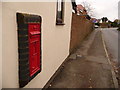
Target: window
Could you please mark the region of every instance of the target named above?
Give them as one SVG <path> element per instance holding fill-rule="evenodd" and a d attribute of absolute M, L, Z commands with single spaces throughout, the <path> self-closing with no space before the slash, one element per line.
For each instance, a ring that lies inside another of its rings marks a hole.
<path fill-rule="evenodd" d="M 56 25 L 64 25 L 64 4 L 63 0 L 58 0 L 57 3 L 57 12 Z"/>

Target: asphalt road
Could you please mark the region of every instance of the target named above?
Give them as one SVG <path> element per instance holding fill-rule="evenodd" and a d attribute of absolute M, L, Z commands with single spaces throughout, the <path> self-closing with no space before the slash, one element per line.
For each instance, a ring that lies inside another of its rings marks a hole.
<path fill-rule="evenodd" d="M 118 61 L 118 42 L 120 39 L 120 37 L 118 37 L 120 34 L 120 32 L 116 30 L 118 29 L 116 28 L 103 28 L 105 29 L 101 29 L 103 36 L 104 39 L 107 46 L 108 50 L 113 58 L 114 61 Z"/>

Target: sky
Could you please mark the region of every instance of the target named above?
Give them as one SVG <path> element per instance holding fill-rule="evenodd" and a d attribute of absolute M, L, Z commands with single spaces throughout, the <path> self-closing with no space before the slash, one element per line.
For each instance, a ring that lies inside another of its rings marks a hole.
<path fill-rule="evenodd" d="M 80 4 L 85 1 L 89 3 L 90 3 L 90 4 L 93 9 L 93 15 L 96 17 L 94 18 L 101 19 L 103 17 L 108 17 L 109 20 L 114 21 L 116 19 L 118 19 L 118 3 L 120 0 L 76 0 L 76 3 L 79 4 Z M 0 0 L 1 1 L 57 1 L 55 0 Z M 70 0 L 64 0 L 67 1 L 72 1 Z"/>
<path fill-rule="evenodd" d="M 95 18 L 99 19 L 103 17 L 108 17 L 109 20 L 114 21 L 116 19 L 118 19 L 118 3 L 120 0 L 76 0 L 76 3 L 79 4 L 80 4 L 85 1 L 89 3 L 90 3 L 90 4 L 93 9 L 93 13 L 95 17 Z"/>

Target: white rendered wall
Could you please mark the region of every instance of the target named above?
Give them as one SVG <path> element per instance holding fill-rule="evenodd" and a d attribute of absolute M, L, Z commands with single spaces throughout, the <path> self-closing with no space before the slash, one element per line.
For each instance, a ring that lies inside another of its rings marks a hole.
<path fill-rule="evenodd" d="M 2 2 L 0 2 L 0 90 L 2 87 Z"/>
<path fill-rule="evenodd" d="M 118 17 L 120 20 L 120 0 L 118 3 Z"/>
<path fill-rule="evenodd" d="M 66 58 L 69 54 L 70 35 L 72 12 L 72 7 L 70 2 L 66 2 L 65 5 L 65 15 L 64 19 L 65 25 L 61 26 L 56 26 L 56 2 L 34 2 L 30 3 L 26 2 L 21 3 L 19 2 L 3 2 L 2 8 L 3 12 L 2 14 L 3 16 L 3 21 L 2 19 L 3 27 L 3 51 L 3 65 L 2 74 L 3 76 L 2 81 L 3 79 L 2 87 L 5 88 L 18 88 L 19 85 L 18 80 L 18 47 L 17 32 L 16 13 L 18 12 L 22 12 L 39 15 L 42 17 L 42 69 L 41 73 L 36 76 L 33 80 L 31 80 L 29 84 L 24 87 L 27 88 L 42 88 L 47 82 Z"/>

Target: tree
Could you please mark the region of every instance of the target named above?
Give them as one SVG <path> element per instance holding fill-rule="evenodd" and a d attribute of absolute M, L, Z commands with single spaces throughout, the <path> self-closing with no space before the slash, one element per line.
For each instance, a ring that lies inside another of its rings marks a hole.
<path fill-rule="evenodd" d="M 80 3 L 84 6 L 87 12 L 90 17 L 94 17 L 94 10 L 93 12 L 94 9 L 90 3 L 86 1 L 82 1 L 84 2 Z"/>
<path fill-rule="evenodd" d="M 120 23 L 118 26 L 118 30 L 120 31 Z"/>
<path fill-rule="evenodd" d="M 108 20 L 108 18 L 107 17 L 103 17 L 102 20 L 102 22 L 107 22 Z"/>
<path fill-rule="evenodd" d="M 115 19 L 114 21 L 115 23 L 120 24 L 120 20 L 119 19 Z"/>
<path fill-rule="evenodd" d="M 111 25 L 113 27 L 119 27 L 118 20 L 117 19 L 113 21 Z"/>

